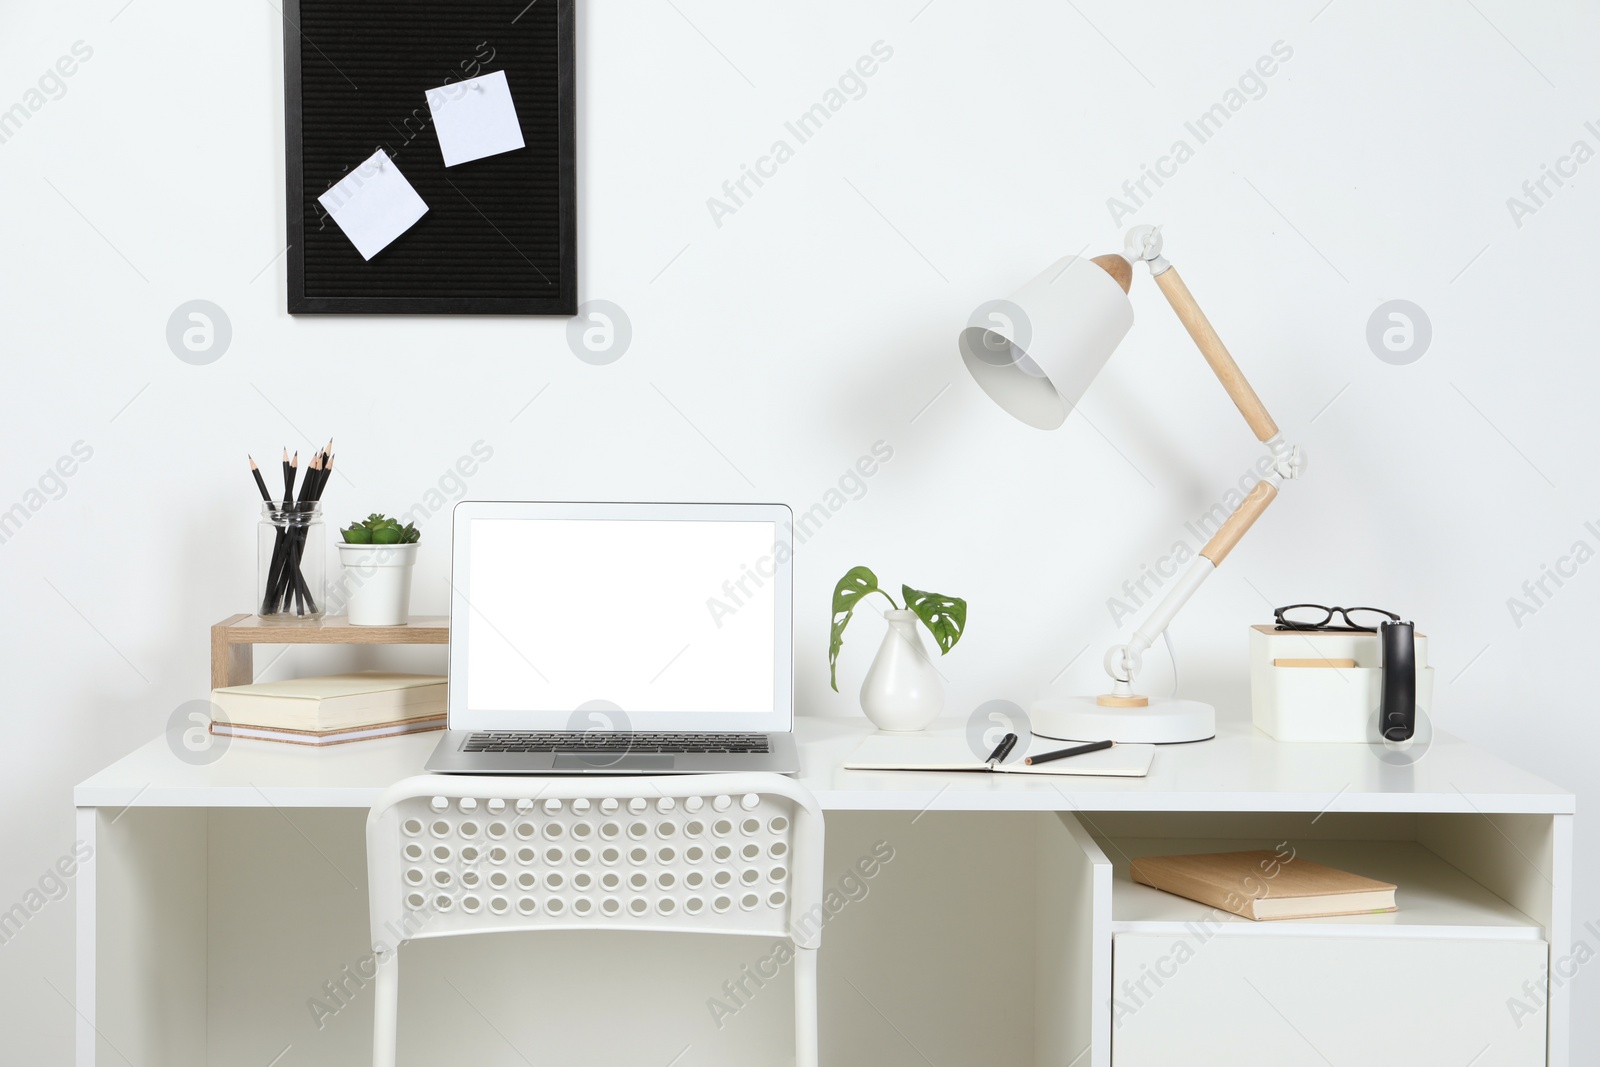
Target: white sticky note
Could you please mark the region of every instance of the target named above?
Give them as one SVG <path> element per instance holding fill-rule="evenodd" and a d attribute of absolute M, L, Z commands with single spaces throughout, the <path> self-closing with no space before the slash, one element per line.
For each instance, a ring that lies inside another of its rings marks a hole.
<path fill-rule="evenodd" d="M 504 70 L 428 90 L 426 94 L 446 167 L 451 166 L 523 148 L 525 143 Z"/>
<path fill-rule="evenodd" d="M 428 207 L 384 150 L 380 149 L 334 186 L 319 197 L 319 201 L 365 259 L 369 260 L 410 228 L 428 211 Z"/>

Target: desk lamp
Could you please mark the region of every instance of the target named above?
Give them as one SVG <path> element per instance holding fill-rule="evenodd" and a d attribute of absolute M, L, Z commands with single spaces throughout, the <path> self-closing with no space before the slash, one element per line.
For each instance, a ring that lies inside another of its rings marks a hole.
<path fill-rule="evenodd" d="M 1279 485 L 1300 473 L 1300 449 L 1283 443 L 1276 425 L 1176 271 L 1162 255 L 1162 238 L 1158 227 L 1141 226 L 1128 231 L 1123 252 L 1086 259 L 1070 255 L 1056 262 L 1019 290 L 993 319 L 997 326 L 972 325 L 961 331 L 960 347 L 964 363 L 979 386 L 1006 411 L 1028 425 L 1047 430 L 1061 426 L 1133 324 L 1133 309 L 1128 296 L 1135 263 L 1146 263 L 1156 283 L 1254 434 L 1270 449 L 1265 472 L 1128 641 L 1107 651 L 1103 664 L 1112 681 L 1111 692 L 1095 697 L 1042 698 L 1030 708 L 1032 732 L 1055 739 L 1141 743 L 1181 743 L 1208 739 L 1215 735 L 1214 707 L 1198 701 L 1142 695 L 1135 687 L 1144 654 L 1277 495 Z"/>

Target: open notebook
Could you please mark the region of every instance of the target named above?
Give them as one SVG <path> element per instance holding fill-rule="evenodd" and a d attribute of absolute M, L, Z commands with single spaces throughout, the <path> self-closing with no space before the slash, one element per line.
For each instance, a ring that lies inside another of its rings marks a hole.
<path fill-rule="evenodd" d="M 975 757 L 965 737 L 958 735 L 910 734 L 901 736 L 877 734 L 864 740 L 843 766 L 847 770 L 955 772 L 991 773 L 991 768 L 981 759 Z M 1055 776 L 1094 776 L 1143 777 L 1148 774 L 1156 746 L 1147 744 L 1120 744 L 1111 748 L 1031 766 L 1022 763 L 1024 755 L 1041 754 L 1070 746 L 1075 743 L 1028 737 L 1025 744 L 1019 744 L 1006 763 L 994 768 L 992 773 Z"/>

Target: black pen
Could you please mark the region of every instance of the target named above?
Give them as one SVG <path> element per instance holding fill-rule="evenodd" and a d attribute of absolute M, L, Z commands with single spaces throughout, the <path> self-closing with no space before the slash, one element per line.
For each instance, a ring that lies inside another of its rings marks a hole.
<path fill-rule="evenodd" d="M 1007 733 L 1001 740 L 986 762 L 988 767 L 992 770 L 1008 756 L 1019 740 L 1015 733 Z"/>
<path fill-rule="evenodd" d="M 1035 756 L 1027 757 L 1023 762 L 1029 766 L 1087 753 L 1104 750 L 1113 747 L 1114 741 L 1106 740 L 1071 747 Z"/>

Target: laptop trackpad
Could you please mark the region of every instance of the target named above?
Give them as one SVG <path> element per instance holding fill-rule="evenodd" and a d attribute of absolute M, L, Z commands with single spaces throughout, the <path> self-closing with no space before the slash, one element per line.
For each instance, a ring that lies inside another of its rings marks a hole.
<path fill-rule="evenodd" d="M 554 760 L 553 770 L 564 770 L 591 771 L 599 773 L 671 771 L 675 766 L 675 757 L 671 755 L 639 754 L 624 754 L 613 757 L 602 754 L 557 753 Z"/>

